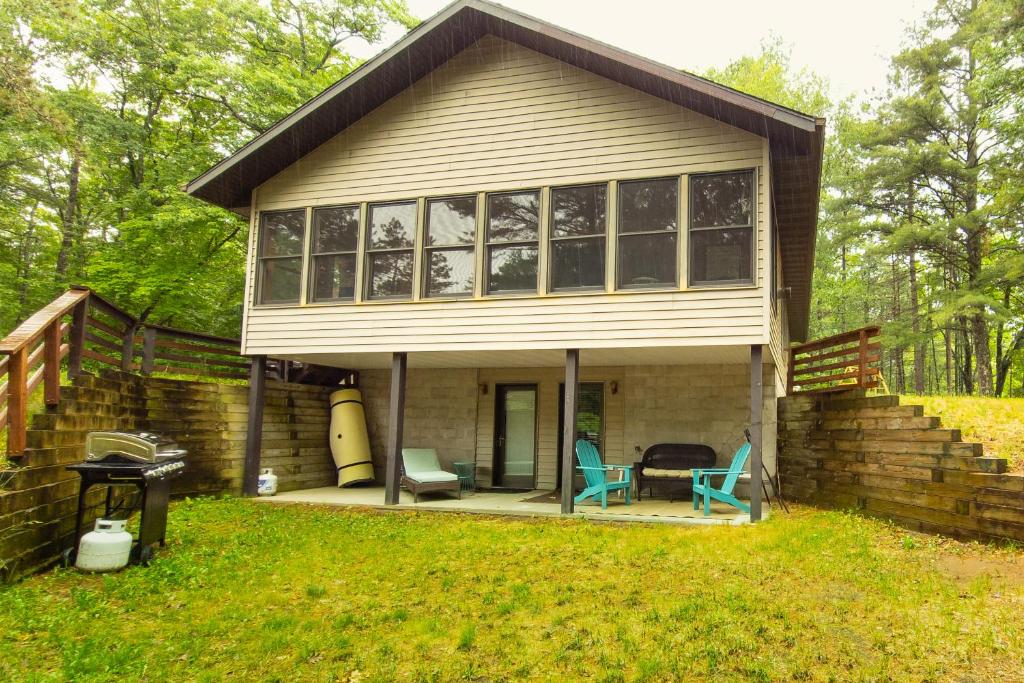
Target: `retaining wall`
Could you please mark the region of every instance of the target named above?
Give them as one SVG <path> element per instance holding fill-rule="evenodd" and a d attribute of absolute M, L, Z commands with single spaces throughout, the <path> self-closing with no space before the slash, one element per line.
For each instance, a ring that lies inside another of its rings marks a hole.
<path fill-rule="evenodd" d="M 103 372 L 100 376 L 82 375 L 62 390 L 60 404 L 54 409 L 33 416 L 25 454 L 12 460 L 14 467 L 0 471 L 0 577 L 13 578 L 54 562 L 71 543 L 78 492 L 79 475 L 65 470 L 66 465 L 83 460 L 85 433 L 97 430 L 148 430 L 168 436 L 189 451 L 186 473 L 173 481 L 172 492 L 177 495 L 241 493 L 248 402 L 247 387 L 142 377 L 125 373 Z M 329 388 L 268 381 L 264 411 L 262 467 L 273 467 L 282 490 L 332 485 L 336 476 L 328 444 Z M 97 487 L 89 493 L 89 505 L 99 505 L 104 497 L 104 487 Z M 94 508 L 87 519 L 88 524 L 96 517 Z"/>
<path fill-rule="evenodd" d="M 898 396 L 867 397 L 850 393 L 828 397 L 787 397 L 779 400 L 779 443 L 778 460 L 783 494 L 791 499 L 834 508 L 851 508 L 894 521 L 908 528 L 967 539 L 1024 541 L 1024 473 L 1006 473 L 1006 459 L 984 456 L 981 444 L 962 442 L 959 430 L 942 427 L 938 418 L 925 416 L 921 406 L 901 406 Z"/>

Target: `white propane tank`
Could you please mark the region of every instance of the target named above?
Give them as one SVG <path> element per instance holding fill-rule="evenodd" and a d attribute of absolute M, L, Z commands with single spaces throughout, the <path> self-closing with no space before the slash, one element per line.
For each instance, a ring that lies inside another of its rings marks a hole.
<path fill-rule="evenodd" d="M 278 487 L 278 477 L 273 472 L 271 468 L 265 468 L 260 471 L 258 479 L 258 484 L 257 493 L 261 496 L 271 496 L 276 495 Z"/>
<path fill-rule="evenodd" d="M 97 519 L 94 530 L 84 535 L 80 542 L 76 560 L 76 567 L 81 570 L 95 572 L 103 572 L 121 569 L 128 564 L 132 545 L 132 535 L 126 531 L 127 520 L 117 520 Z"/>

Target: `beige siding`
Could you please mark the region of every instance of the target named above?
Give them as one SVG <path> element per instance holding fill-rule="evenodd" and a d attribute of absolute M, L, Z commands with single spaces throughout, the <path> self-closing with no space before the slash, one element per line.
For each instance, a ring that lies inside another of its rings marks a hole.
<path fill-rule="evenodd" d="M 488 36 L 257 189 L 255 209 L 264 210 L 418 197 L 736 169 L 757 168 L 758 232 L 756 281 L 763 282 L 766 260 L 764 219 L 767 215 L 766 144 L 763 139 L 510 43 Z M 401 350 L 414 351 L 580 348 L 767 343 L 766 291 L 760 286 L 732 288 L 464 300 L 251 308 L 243 331 L 245 353 L 281 355 Z M 685 229 L 679 252 L 685 253 Z"/>

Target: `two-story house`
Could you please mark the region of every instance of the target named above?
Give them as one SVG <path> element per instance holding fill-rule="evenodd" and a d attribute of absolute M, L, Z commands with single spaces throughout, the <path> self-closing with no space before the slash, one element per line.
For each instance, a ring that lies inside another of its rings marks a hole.
<path fill-rule="evenodd" d="M 359 370 L 379 478 L 386 479 L 389 501 L 397 500 L 397 461 L 403 445 L 437 448 L 444 461 L 474 460 L 479 484 L 500 488 L 554 489 L 572 472 L 572 433 L 586 433 L 609 463 L 632 463 L 637 449 L 663 441 L 709 443 L 724 462 L 753 426 L 749 490 L 760 490 L 762 462 L 774 471 L 776 398 L 785 391 L 786 346 L 807 333 L 824 121 L 603 44 L 482 0 L 458 0 L 188 185 L 189 194 L 247 216 L 252 221 L 241 351 L 259 361 L 267 356 Z M 754 495 L 751 517 L 760 517 L 760 495 Z"/>

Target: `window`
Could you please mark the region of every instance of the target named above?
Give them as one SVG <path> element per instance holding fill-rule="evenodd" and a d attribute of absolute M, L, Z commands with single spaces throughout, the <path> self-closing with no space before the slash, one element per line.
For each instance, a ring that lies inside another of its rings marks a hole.
<path fill-rule="evenodd" d="M 754 211 L 753 204 L 753 172 L 745 171 L 694 176 L 690 180 L 690 283 L 694 285 L 717 284 L 752 284 L 753 230 Z"/>
<path fill-rule="evenodd" d="M 471 196 L 427 201 L 424 249 L 425 253 L 425 291 L 427 297 L 472 295 L 474 283 L 476 223 L 476 197 Z"/>
<path fill-rule="evenodd" d="M 300 298 L 300 288 L 305 222 L 305 210 L 290 211 L 261 214 L 258 273 L 258 289 L 257 302 L 263 304 L 299 303 Z"/>
<path fill-rule="evenodd" d="M 414 250 L 417 216 L 416 201 L 398 203 L 370 205 L 368 214 L 367 275 L 367 286 L 368 298 L 411 298 L 413 285 Z"/>
<path fill-rule="evenodd" d="M 353 300 L 355 295 L 355 277 L 359 222 L 359 206 L 319 208 L 313 211 L 312 262 L 312 301 L 324 301 Z"/>
<path fill-rule="evenodd" d="M 539 217 L 539 191 L 526 192 L 493 194 L 487 196 L 487 292 L 494 293 L 537 292 Z"/>
<path fill-rule="evenodd" d="M 618 273 L 618 288 L 633 288 L 676 286 L 678 211 L 678 179 L 672 178 L 619 183 L 618 197 L 618 247 L 617 251 Z"/>
<path fill-rule="evenodd" d="M 605 247 L 607 188 L 604 184 L 574 187 L 552 188 L 551 235 L 550 241 L 551 269 L 550 287 L 552 291 L 603 288 L 605 284 Z"/>

